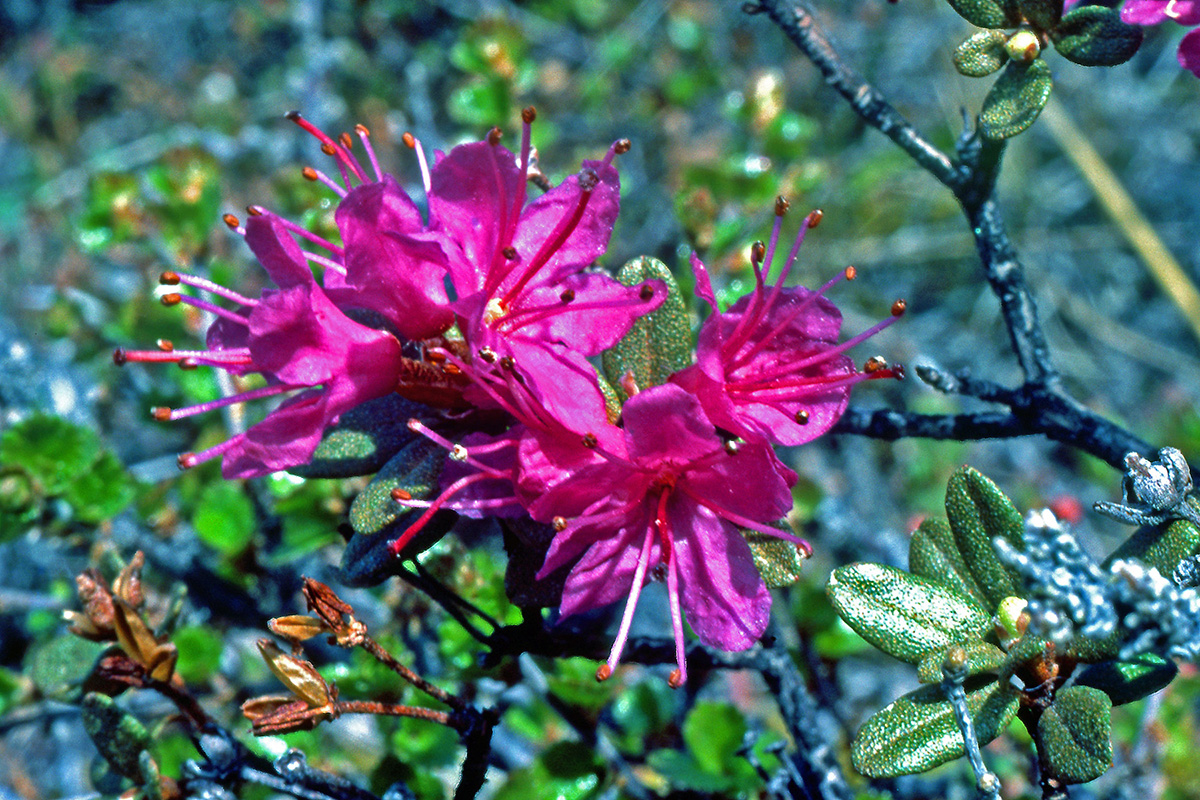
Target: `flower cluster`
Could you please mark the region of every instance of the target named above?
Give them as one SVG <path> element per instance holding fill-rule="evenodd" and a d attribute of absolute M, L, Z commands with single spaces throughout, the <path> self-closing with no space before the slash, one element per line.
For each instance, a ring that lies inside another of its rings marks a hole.
<path fill-rule="evenodd" d="M 446 508 L 471 517 L 531 517 L 554 531 L 540 576 L 569 568 L 559 610 L 565 616 L 625 599 L 625 609 L 610 656 L 597 675 L 606 678 L 621 657 L 641 590 L 652 578 L 666 581 L 678 663 L 672 685 L 685 681 L 684 615 L 702 642 L 731 651 L 749 647 L 765 630 L 771 600 L 743 533 L 751 530 L 793 543 L 806 556 L 812 551 L 784 525 L 796 476 L 777 456 L 774 445 L 801 445 L 828 431 L 845 409 L 850 388 L 860 381 L 904 374 L 877 357 L 858 370 L 845 351 L 892 323 L 905 309 L 897 300 L 888 319 L 840 344 L 841 315 L 825 295 L 838 281 L 855 277 L 852 267 L 816 291 L 787 285 L 805 232 L 820 221 L 820 211 L 808 215 L 778 273 L 773 270 L 788 203 L 779 199 L 771 241 L 751 248 L 754 290 L 722 311 L 705 266 L 692 257 L 698 295 L 712 309 L 698 332 L 694 361 L 656 385 L 639 386 L 632 372 L 615 379 L 624 395 L 607 384 L 591 362 L 622 341 L 636 321 L 661 307 L 673 287 L 652 278 L 629 286 L 592 267 L 607 248 L 620 205 L 616 157 L 631 146 L 626 139 L 538 198 L 531 200 L 533 108 L 525 109 L 519 152 L 502 147 L 500 130 L 436 156 L 430 169 L 415 138 L 404 136 L 417 155 L 428 206 L 427 218 L 393 176 L 381 172 L 366 128 L 356 128 L 370 171 L 354 152 L 354 136 L 329 137 L 297 114 L 288 116 L 316 137 L 336 165 L 340 180 L 308 166 L 303 173 L 338 195 L 335 219 L 342 243 L 330 242 L 256 205 L 245 223 L 227 216 L 276 285 L 253 299 L 194 275 L 164 272 L 162 283 L 194 289 L 214 299 L 171 291 L 163 302 L 190 304 L 213 315 L 204 350 L 117 350 L 115 360 L 216 367 L 257 385 L 230 397 L 186 408 L 156 408 L 153 416 L 169 421 L 237 402 L 287 395 L 262 421 L 213 448 L 179 457 L 184 468 L 220 457 L 226 478 L 248 478 L 307 463 L 328 428 L 353 407 L 395 393 L 430 410 L 407 425 L 448 451 L 437 496 L 420 498 L 398 489 L 391 497 L 402 506 L 425 509 L 390 546 L 397 558 L 436 512 Z"/>

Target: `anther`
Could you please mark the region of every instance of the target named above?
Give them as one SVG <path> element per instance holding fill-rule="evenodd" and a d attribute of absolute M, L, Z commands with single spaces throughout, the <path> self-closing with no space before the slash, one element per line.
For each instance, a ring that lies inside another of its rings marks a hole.
<path fill-rule="evenodd" d="M 460 444 L 455 444 L 449 452 L 449 458 L 454 461 L 459 462 L 465 461 L 468 457 L 468 452 L 467 448 Z"/>
<path fill-rule="evenodd" d="M 122 348 L 117 348 L 113 351 L 112 358 L 115 365 L 120 366 L 125 365 L 128 361 L 127 352 Z"/>
<path fill-rule="evenodd" d="M 176 285 L 180 283 L 180 278 L 178 274 L 172 271 L 165 271 L 160 274 L 159 281 L 160 285 Z"/>
<path fill-rule="evenodd" d="M 487 132 L 486 140 L 489 144 L 495 146 L 499 144 L 502 138 L 503 133 L 499 127 L 493 127 Z"/>
<path fill-rule="evenodd" d="M 608 679 L 612 674 L 612 668 L 606 663 L 597 668 L 596 676 L 597 682 L 602 682 Z"/>
<path fill-rule="evenodd" d="M 403 144 L 411 149 L 416 149 L 416 140 L 412 133 L 406 131 L 402 136 L 402 140 Z"/>
<path fill-rule="evenodd" d="M 736 455 L 740 448 L 738 442 L 731 440 L 724 440 L 723 447 L 726 453 L 730 455 Z"/>
<path fill-rule="evenodd" d="M 407 501 L 412 499 L 411 493 L 401 488 L 397 487 L 391 490 L 390 495 L 393 500 L 398 502 L 401 501 Z"/>
<path fill-rule="evenodd" d="M 195 465 L 195 454 L 190 452 L 186 452 L 178 455 L 177 458 L 177 465 L 180 470 L 185 470 L 190 468 Z"/>
<path fill-rule="evenodd" d="M 819 209 L 815 209 L 808 214 L 806 219 L 807 227 L 810 229 L 817 227 L 822 221 L 824 214 L 823 210 Z"/>
<path fill-rule="evenodd" d="M 867 374 L 871 374 L 887 368 L 887 361 L 881 356 L 874 356 L 867 360 L 863 367 L 863 372 Z"/>
<path fill-rule="evenodd" d="M 187 371 L 199 369 L 199 364 L 194 358 L 186 358 L 177 362 L 179 369 Z"/>
<path fill-rule="evenodd" d="M 368 137 L 370 136 L 369 129 L 364 125 L 360 123 L 355 125 L 355 132 L 361 136 Z"/>
<path fill-rule="evenodd" d="M 906 302 L 903 298 L 895 300 L 891 307 L 891 315 L 894 317 L 902 316 L 906 310 Z"/>
<path fill-rule="evenodd" d="M 488 347 L 484 347 L 479 350 L 478 353 L 479 358 L 485 362 L 490 364 L 495 363 L 497 357 L 495 351 Z"/>
<path fill-rule="evenodd" d="M 230 213 L 225 213 L 222 218 L 223 222 L 231 229 L 235 229 L 239 226 L 239 221 L 237 217 Z"/>
<path fill-rule="evenodd" d="M 628 138 L 623 138 L 614 143 L 613 150 L 618 155 L 627 153 L 632 148 L 632 143 Z"/>
<path fill-rule="evenodd" d="M 526 106 L 521 113 L 521 117 L 524 124 L 532 124 L 538 115 L 534 106 Z"/>
<path fill-rule="evenodd" d="M 173 306 L 179 304 L 181 301 L 181 295 L 177 293 L 164 294 L 160 299 L 160 302 L 165 306 Z"/>
<path fill-rule="evenodd" d="M 512 371 L 515 367 L 515 359 L 511 356 L 504 356 L 499 359 L 499 364 L 501 368 L 508 371 Z"/>
<path fill-rule="evenodd" d="M 171 340 L 163 338 L 156 339 L 156 347 L 161 351 L 166 352 L 170 352 L 174 350 L 174 346 Z"/>
<path fill-rule="evenodd" d="M 777 217 L 784 217 L 790 207 L 790 203 L 784 196 L 777 196 L 775 201 L 774 212 Z"/>
<path fill-rule="evenodd" d="M 320 148 L 323 153 L 328 156 L 334 156 L 336 152 L 336 149 L 334 145 L 330 143 L 323 143 Z"/>
<path fill-rule="evenodd" d="M 580 189 L 584 192 L 592 192 L 599 183 L 599 177 L 593 168 L 584 168 L 579 175 L 579 183 Z"/>
<path fill-rule="evenodd" d="M 342 132 L 339 137 L 339 141 L 347 150 L 351 149 L 353 144 L 353 140 L 349 133 L 345 132 Z"/>
<path fill-rule="evenodd" d="M 518 253 L 514 246 L 509 245 L 503 248 L 501 252 L 505 259 L 512 261 L 516 260 Z"/>
<path fill-rule="evenodd" d="M 575 290 L 567 288 L 560 295 L 560 300 L 564 303 L 569 303 L 575 299 L 576 295 Z"/>
<path fill-rule="evenodd" d="M 251 205 L 246 208 L 247 213 L 252 216 L 260 216 L 263 214 L 262 209 L 256 206 Z"/>
<path fill-rule="evenodd" d="M 761 241 L 756 241 L 752 244 L 750 256 L 752 263 L 756 264 L 761 263 L 765 256 L 765 244 Z"/>
<path fill-rule="evenodd" d="M 906 377 L 905 367 L 901 364 L 895 364 L 891 369 L 894 377 L 898 380 L 904 380 Z"/>
<path fill-rule="evenodd" d="M 566 529 L 568 522 L 563 516 L 554 516 L 551 522 L 553 529 L 557 532 L 561 532 Z"/>
<path fill-rule="evenodd" d="M 647 302 L 653 298 L 654 294 L 654 287 L 648 283 L 642 285 L 639 291 L 639 297 L 643 302 Z"/>
<path fill-rule="evenodd" d="M 171 416 L 172 410 L 168 407 L 153 407 L 151 410 L 151 415 L 154 420 L 162 422 L 169 421 Z"/>
<path fill-rule="evenodd" d="M 285 113 L 285 118 L 291 121 L 295 121 L 301 119 L 301 112 L 297 110 L 291 110 Z"/>
<path fill-rule="evenodd" d="M 581 442 L 584 447 L 590 449 L 595 449 L 598 445 L 598 439 L 594 433 L 589 432 L 584 435 Z"/>
<path fill-rule="evenodd" d="M 803 425 L 807 425 L 810 419 L 810 413 L 806 410 L 801 409 L 796 412 L 794 416 L 794 419 L 797 424 Z"/>
<path fill-rule="evenodd" d="M 682 672 L 679 668 L 675 668 L 671 673 L 668 679 L 668 685 L 673 689 L 679 689 L 684 683 Z"/>
<path fill-rule="evenodd" d="M 847 266 L 844 272 L 845 278 L 848 280 L 852 280 L 856 279 L 857 275 L 857 271 L 855 267 L 851 266 Z"/>
<path fill-rule="evenodd" d="M 307 166 L 302 169 L 302 174 L 305 179 L 309 181 L 314 181 L 318 180 L 318 175 L 315 169 L 310 166 Z"/>

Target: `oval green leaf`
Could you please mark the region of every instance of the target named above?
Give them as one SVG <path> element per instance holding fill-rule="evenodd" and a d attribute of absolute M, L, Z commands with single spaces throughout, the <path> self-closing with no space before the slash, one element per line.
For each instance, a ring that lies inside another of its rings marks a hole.
<path fill-rule="evenodd" d="M 985 138 L 996 140 L 1009 138 L 1026 130 L 1038 116 L 1048 100 L 1052 85 L 1050 69 L 1043 59 L 1039 58 L 1026 65 L 1010 61 L 1008 66 L 986 96 L 980 115 L 980 132 Z"/>
<path fill-rule="evenodd" d="M 1023 589 L 1015 574 L 1000 561 L 993 544 L 993 538 L 1002 537 L 1018 550 L 1024 549 L 1024 529 L 1022 517 L 1010 500 L 995 484 L 976 470 L 963 466 L 952 475 L 947 486 L 945 505 L 950 527 L 968 570 L 986 597 L 988 609 L 994 609 L 1007 596 L 1022 596 Z"/>
<path fill-rule="evenodd" d="M 995 30 L 986 30 L 975 33 L 956 48 L 953 57 L 953 62 L 957 70 L 962 74 L 969 77 L 985 77 L 1000 69 L 1009 59 L 1006 47 L 1007 37 L 1003 32 Z"/>
<path fill-rule="evenodd" d="M 409 419 L 428 412 L 426 407 L 393 394 L 363 403 L 342 415 L 338 422 L 327 430 L 308 464 L 289 468 L 289 472 L 307 478 L 344 478 L 370 474 L 378 471 L 404 446 L 419 436 L 406 426 Z"/>
<path fill-rule="evenodd" d="M 988 612 L 968 598 L 940 584 L 885 565 L 869 563 L 858 563 L 836 569 L 830 577 L 827 592 L 835 609 L 848 625 L 874 646 L 894 657 L 915 664 L 932 651 L 939 651 L 951 645 L 982 640 L 991 628 L 991 618 Z"/>
<path fill-rule="evenodd" d="M 621 384 L 626 373 L 631 373 L 640 390 L 663 384 L 673 373 L 692 365 L 694 346 L 691 323 L 681 292 L 669 268 L 659 260 L 644 255 L 625 264 L 617 274 L 617 280 L 625 286 L 633 286 L 648 280 L 659 280 L 667 286 L 667 296 L 659 308 L 637 319 L 624 337 L 601 355 L 605 378 L 625 397 Z"/>
<path fill-rule="evenodd" d="M 948 0 L 953 9 L 966 20 L 977 27 L 997 29 L 1012 27 L 1020 23 L 1020 16 L 1016 0 Z"/>
<path fill-rule="evenodd" d="M 926 686 L 903 696 L 871 717 L 860 729 L 852 746 L 852 761 L 858 771 L 869 777 L 883 778 L 922 772 L 965 755 L 965 745 L 950 704 L 939 686 Z M 1004 731 L 1015 716 L 1019 706 L 1020 695 L 1011 685 L 986 679 L 972 688 L 972 682 L 968 680 L 966 699 L 978 742 L 983 746 Z"/>
<path fill-rule="evenodd" d="M 137 780 L 141 777 L 140 755 L 151 746 L 151 738 L 145 727 L 132 715 L 118 707 L 112 698 L 102 694 L 91 692 L 84 696 L 80 710 L 85 730 L 105 759 L 114 769 L 132 780 Z"/>
<path fill-rule="evenodd" d="M 1175 663 L 1148 653 L 1127 661 L 1109 661 L 1089 666 L 1077 676 L 1076 685 L 1093 687 L 1104 692 L 1114 706 L 1132 702 L 1153 693 L 1166 686 L 1179 673 Z"/>
<path fill-rule="evenodd" d="M 976 582 L 968 568 L 948 523 L 944 519 L 926 518 L 911 537 L 909 551 L 909 569 L 912 574 L 940 583 L 957 592 L 970 597 L 982 607 L 988 606 L 988 598 Z"/>
<path fill-rule="evenodd" d="M 1082 783 L 1093 780 L 1103 774 L 1112 763 L 1112 747 L 1110 733 L 1112 703 L 1104 692 L 1096 688 L 1084 686 L 1073 686 L 1057 693 L 1053 703 L 1039 718 L 1036 734 L 1042 743 L 1047 760 L 1047 771 L 1066 784 Z"/>
<path fill-rule="evenodd" d="M 1124 24 L 1117 9 L 1094 5 L 1084 5 L 1074 9 L 1063 17 L 1060 24 L 1050 32 L 1051 39 L 1059 53 L 1069 60 L 1085 66 L 1111 66 L 1126 62 L 1135 54 L 1143 39 L 1142 27 Z"/>

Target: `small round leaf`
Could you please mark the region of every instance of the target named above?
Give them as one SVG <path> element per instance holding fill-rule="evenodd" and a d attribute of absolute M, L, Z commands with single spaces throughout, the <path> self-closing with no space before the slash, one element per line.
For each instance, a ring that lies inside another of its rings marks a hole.
<path fill-rule="evenodd" d="M 1015 27 L 1020 21 L 1020 14 L 1016 0 L 948 0 L 953 9 L 962 17 L 977 27 L 993 29 Z"/>
<path fill-rule="evenodd" d="M 1047 769 L 1062 782 L 1071 784 L 1091 781 L 1103 774 L 1112 763 L 1112 747 L 1110 735 L 1112 702 L 1102 690 L 1086 686 L 1072 686 L 1058 693 L 1052 705 L 1042 714 L 1037 727 L 1037 735 L 1044 747 L 1048 762 Z"/>
<path fill-rule="evenodd" d="M 1143 38 L 1142 28 L 1121 22 L 1118 10 L 1095 5 L 1085 5 L 1074 9 L 1063 17 L 1061 23 L 1051 31 L 1051 39 L 1059 53 L 1069 60 L 1085 66 L 1111 66 L 1127 62 L 1139 48 Z"/>
<path fill-rule="evenodd" d="M 1006 47 L 1008 37 L 1002 31 L 994 30 L 985 30 L 976 33 L 963 42 L 954 52 L 953 62 L 957 70 L 962 74 L 969 77 L 985 77 L 1000 69 L 1009 59 Z"/>
<path fill-rule="evenodd" d="M 1012 61 L 993 86 L 984 101 L 980 117 L 980 131 L 985 138 L 996 140 L 1009 138 L 1023 132 L 1031 125 L 1047 102 L 1052 86 L 1052 80 L 1049 67 L 1044 60 L 1039 58 L 1026 65 Z"/>

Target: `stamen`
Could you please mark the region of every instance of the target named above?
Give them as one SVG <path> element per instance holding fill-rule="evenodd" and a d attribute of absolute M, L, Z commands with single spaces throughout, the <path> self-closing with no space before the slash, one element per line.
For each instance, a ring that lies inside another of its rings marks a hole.
<path fill-rule="evenodd" d="M 345 169 L 349 169 L 363 184 L 369 182 L 357 161 L 347 149 L 337 143 L 311 123 L 304 119 L 298 111 L 290 111 L 285 116 L 322 142 L 322 151 L 329 155 L 334 157 L 346 181 L 346 186 L 349 187 L 350 182 Z"/>
<path fill-rule="evenodd" d="M 405 501 L 412 500 L 412 496 L 410 492 L 398 487 L 391 489 L 390 495 L 394 501 Z"/>
<path fill-rule="evenodd" d="M 644 584 L 654 535 L 652 526 L 647 526 L 647 530 L 642 544 L 630 589 L 630 593 L 625 606 L 619 628 L 608 658 L 602 670 L 606 667 L 608 671 L 603 678 L 597 673 L 598 680 L 603 680 L 609 676 L 619 661 L 624 646 L 627 640 L 635 609 Z"/>
<path fill-rule="evenodd" d="M 180 469 L 188 469 L 205 462 L 221 456 L 227 451 L 233 448 L 245 438 L 243 434 L 239 434 L 199 453 L 188 452 L 178 455 L 177 460 Z"/>
<path fill-rule="evenodd" d="M 632 145 L 631 141 L 625 137 L 614 142 L 607 151 L 602 161 L 606 165 L 611 164 L 615 156 L 625 154 L 631 149 Z"/>
<path fill-rule="evenodd" d="M 302 174 L 306 180 L 313 181 L 319 181 L 341 198 L 347 197 L 348 191 L 323 172 L 310 166 L 307 166 L 302 169 Z"/>
<path fill-rule="evenodd" d="M 427 195 L 431 192 L 431 176 L 425 155 L 419 141 L 410 132 L 405 132 L 402 137 L 403 143 L 411 149 L 415 150 L 419 165 L 424 189 Z"/>
<path fill-rule="evenodd" d="M 396 539 L 387 546 L 393 556 L 398 556 L 408 544 L 423 528 L 440 508 L 442 508 L 451 497 L 472 484 L 485 480 L 495 480 L 494 476 L 484 473 L 475 473 L 459 479 L 446 488 L 438 498 L 429 504 L 425 512 Z"/>
<path fill-rule="evenodd" d="M 183 408 L 175 409 L 160 407 L 152 408 L 152 416 L 159 421 L 173 421 L 207 412 L 219 408 L 271 396 L 306 387 L 280 384 L 276 384 L 224 397 L 211 401 Z"/>
<path fill-rule="evenodd" d="M 682 615 L 680 603 L 678 559 L 671 553 L 670 557 L 665 559 L 667 563 L 667 581 L 670 613 L 675 643 L 675 654 L 678 667 L 677 671 L 672 673 L 669 683 L 673 688 L 677 688 L 686 682 L 686 664 Z M 669 552 L 671 546 L 670 538 L 668 534 L 666 548 Z"/>
<path fill-rule="evenodd" d="M 355 130 L 361 141 L 367 154 L 377 180 L 383 180 L 383 174 L 380 168 L 376 155 L 370 142 L 370 132 L 363 124 L 356 124 Z"/>
<path fill-rule="evenodd" d="M 205 300 L 187 295 L 183 295 L 176 293 L 172 293 L 161 296 L 162 305 L 171 306 L 183 303 L 209 312 L 215 315 L 229 320 L 243 326 L 249 326 L 249 319 L 235 312 L 216 305 Z M 252 301 L 251 305 L 258 305 Z"/>
<path fill-rule="evenodd" d="M 160 277 L 160 283 L 166 285 L 176 285 L 181 284 L 193 287 L 210 293 L 244 306 L 254 307 L 258 305 L 258 300 L 250 298 L 216 283 L 208 279 L 184 273 L 178 273 L 171 271 L 166 271 Z"/>

